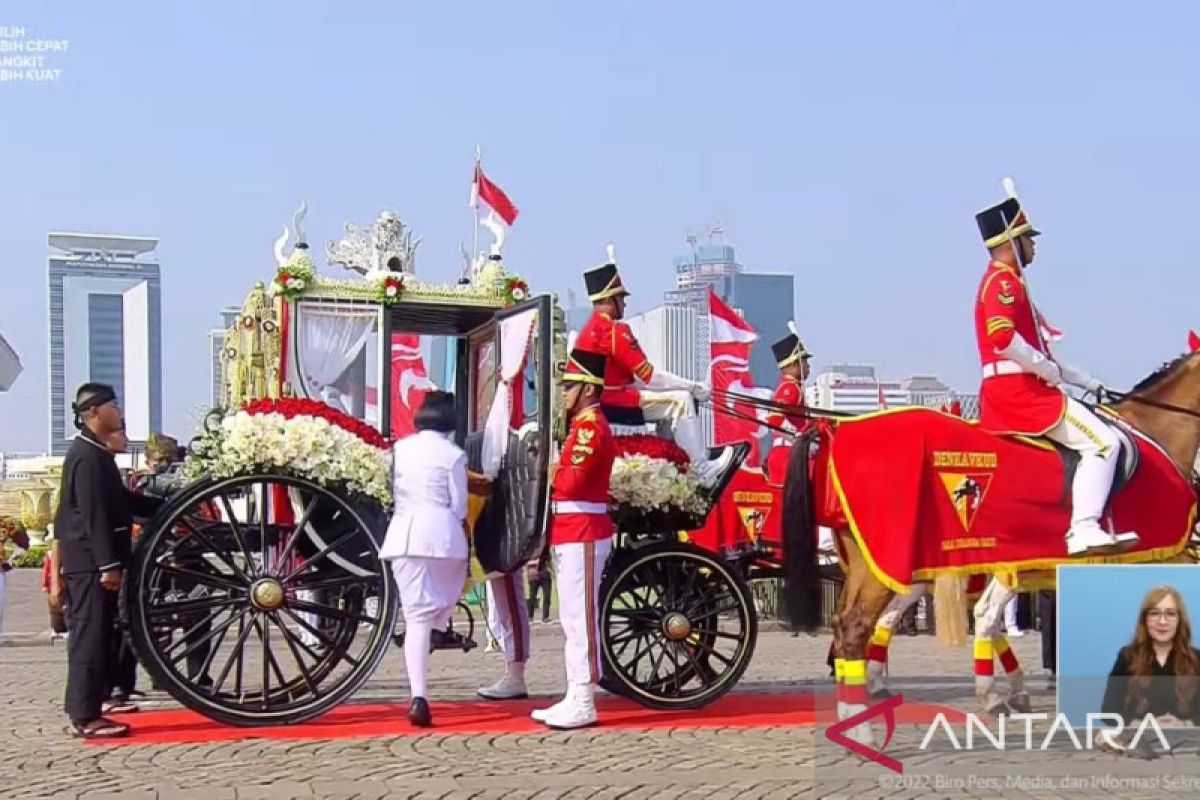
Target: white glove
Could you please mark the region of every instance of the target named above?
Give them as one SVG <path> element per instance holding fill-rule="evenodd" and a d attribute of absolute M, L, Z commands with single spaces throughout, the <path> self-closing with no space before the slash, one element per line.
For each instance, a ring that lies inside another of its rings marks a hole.
<path fill-rule="evenodd" d="M 712 394 L 711 388 L 704 384 L 696 382 L 692 385 L 690 391 L 695 400 L 699 402 L 706 402 L 711 398 Z"/>
<path fill-rule="evenodd" d="M 1068 384 L 1081 388 L 1088 392 L 1097 393 L 1102 387 L 1101 382 L 1091 375 L 1086 372 L 1065 364 L 1060 363 L 1059 366 L 1063 381 Z"/>
<path fill-rule="evenodd" d="M 1014 334 L 1010 343 L 1004 350 L 998 351 L 999 355 L 1017 363 L 1052 386 L 1058 386 L 1062 381 L 1062 372 L 1056 363 L 1034 348 L 1019 334 Z"/>
<path fill-rule="evenodd" d="M 676 391 L 680 390 L 694 393 L 695 382 L 681 377 L 669 372 L 655 368 L 652 373 L 649 380 L 643 383 L 648 389 L 662 391 Z"/>

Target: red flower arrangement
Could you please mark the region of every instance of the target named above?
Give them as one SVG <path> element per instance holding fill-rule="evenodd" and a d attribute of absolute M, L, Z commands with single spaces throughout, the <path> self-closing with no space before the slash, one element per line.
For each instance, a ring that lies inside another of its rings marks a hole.
<path fill-rule="evenodd" d="M 638 435 L 618 436 L 614 439 L 619 456 L 641 455 L 651 458 L 667 460 L 671 462 L 682 471 L 686 471 L 690 463 L 690 459 L 684 450 L 673 442 L 656 436 L 640 434 Z"/>
<path fill-rule="evenodd" d="M 385 305 L 391 305 L 399 301 L 405 289 L 404 279 L 398 274 L 389 274 L 382 279 L 379 284 L 379 301 Z"/>
<path fill-rule="evenodd" d="M 528 285 L 523 279 L 515 277 L 508 277 L 504 283 L 504 296 L 506 305 L 512 305 L 525 301 L 529 296 L 529 290 Z"/>
<path fill-rule="evenodd" d="M 263 398 L 246 404 L 242 409 L 247 413 L 255 415 L 278 413 L 286 419 L 290 419 L 301 416 L 309 416 L 323 419 L 335 426 L 347 431 L 366 443 L 382 450 L 387 450 L 390 446 L 386 438 L 372 426 L 354 417 L 337 410 L 320 401 L 294 398 L 269 399 Z"/>

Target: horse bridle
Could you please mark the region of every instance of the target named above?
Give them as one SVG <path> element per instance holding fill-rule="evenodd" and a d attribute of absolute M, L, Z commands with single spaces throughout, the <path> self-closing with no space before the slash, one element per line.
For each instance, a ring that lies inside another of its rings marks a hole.
<path fill-rule="evenodd" d="M 1101 387 L 1096 392 L 1097 398 L 1100 403 L 1109 402 L 1134 402 L 1161 410 L 1200 419 L 1200 412 L 1183 407 L 1155 400 L 1131 393 L 1123 393 Z"/>

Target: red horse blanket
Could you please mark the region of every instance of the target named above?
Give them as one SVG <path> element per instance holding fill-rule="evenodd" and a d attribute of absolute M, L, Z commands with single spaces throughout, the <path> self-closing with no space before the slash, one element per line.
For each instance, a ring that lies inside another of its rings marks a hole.
<path fill-rule="evenodd" d="M 1135 530 L 1141 538 L 1137 547 L 1120 555 L 1068 560 L 1064 539 L 1070 517 L 1069 493 L 1062 456 L 1045 441 L 994 436 L 956 417 L 925 409 L 902 409 L 838 422 L 821 449 L 817 473 L 818 522 L 852 531 L 877 577 L 896 592 L 945 572 L 1012 574 L 1051 569 L 1061 563 L 1143 562 L 1165 560 L 1185 550 L 1195 517 L 1196 497 L 1189 480 L 1155 444 L 1140 436 L 1141 463 L 1133 477 L 1113 500 L 1111 514 L 1117 530 Z"/>

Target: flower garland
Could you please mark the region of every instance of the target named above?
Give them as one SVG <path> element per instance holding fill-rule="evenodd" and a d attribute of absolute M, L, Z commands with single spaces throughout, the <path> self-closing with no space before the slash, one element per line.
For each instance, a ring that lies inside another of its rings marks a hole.
<path fill-rule="evenodd" d="M 503 291 L 504 301 L 506 305 L 513 305 L 522 302 L 528 298 L 529 294 L 528 284 L 523 279 L 516 277 L 507 277 L 504 282 L 503 287 Z"/>
<path fill-rule="evenodd" d="M 659 459 L 669 461 L 682 471 L 686 472 L 690 464 L 690 459 L 684 450 L 672 441 L 656 436 L 644 434 L 619 436 L 614 439 L 619 457 L 626 457 L 634 455 L 642 455 L 652 459 Z"/>
<path fill-rule="evenodd" d="M 610 481 L 610 498 L 613 503 L 646 512 L 660 511 L 669 513 L 677 511 L 686 514 L 705 514 L 709 506 L 695 475 L 683 468 L 673 459 L 652 457 L 636 451 L 617 457 L 614 463 Z"/>
<path fill-rule="evenodd" d="M 377 281 L 377 298 L 380 303 L 390 306 L 399 301 L 405 290 L 405 279 L 402 273 L 388 273 Z"/>
<path fill-rule="evenodd" d="M 204 435 L 194 443 L 184 469 L 187 476 L 193 478 L 204 476 L 228 477 L 274 471 L 305 477 L 323 485 L 344 489 L 374 498 L 386 507 L 391 505 L 391 456 L 385 439 L 373 428 L 320 402 L 310 400 L 283 399 L 254 401 L 242 409 L 211 421 Z"/>
<path fill-rule="evenodd" d="M 28 540 L 26 536 L 26 527 L 18 518 L 6 515 L 0 517 L 0 558 L 3 558 L 3 547 L 4 543 L 10 541 L 19 546 L 24 548 L 28 548 Z"/>

